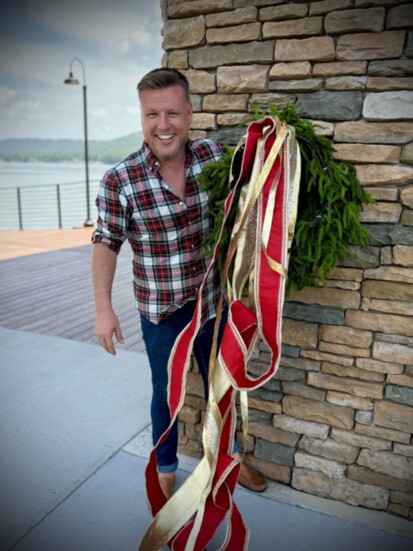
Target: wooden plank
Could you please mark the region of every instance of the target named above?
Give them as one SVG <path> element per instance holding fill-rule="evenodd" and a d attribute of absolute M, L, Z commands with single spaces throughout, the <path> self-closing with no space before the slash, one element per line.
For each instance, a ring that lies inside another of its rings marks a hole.
<path fill-rule="evenodd" d="M 91 262 L 92 244 L 79 247 L 17 257 L 0 261 L 0 324 L 5 327 L 26 330 L 38 333 L 59 336 L 75 340 L 97 344 L 94 332 L 95 319 L 94 302 L 91 274 Z M 123 349 L 145 352 L 140 326 L 139 315 L 135 307 L 132 281 L 132 254 L 129 246 L 124 246 L 120 252 L 113 288 L 113 304 L 121 323 L 126 341 Z"/>
<path fill-rule="evenodd" d="M 90 243 L 93 228 L 80 228 L 56 230 L 38 230 L 32 231 L 28 230 L 16 231 L 12 231 L 4 230 L 0 231 L 0 260 L 41 253 L 52 250 L 60 250 L 64 248 L 76 247 Z"/>

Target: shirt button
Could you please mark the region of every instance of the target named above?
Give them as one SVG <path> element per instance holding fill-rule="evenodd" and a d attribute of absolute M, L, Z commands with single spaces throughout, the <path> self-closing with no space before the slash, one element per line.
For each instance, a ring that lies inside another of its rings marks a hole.
<path fill-rule="evenodd" d="M 195 247 L 195 245 L 193 244 L 191 244 L 191 248 L 194 249 Z"/>

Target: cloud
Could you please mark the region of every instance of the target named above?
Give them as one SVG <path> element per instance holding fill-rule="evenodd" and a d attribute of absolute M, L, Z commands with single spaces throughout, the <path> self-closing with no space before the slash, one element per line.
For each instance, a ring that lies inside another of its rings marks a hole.
<path fill-rule="evenodd" d="M 50 113 L 49 115 L 41 109 L 39 102 L 33 101 L 15 101 L 13 98 L 5 103 L 0 103 L 0 110 L 1 126 L 0 139 L 11 137 L 29 137 L 32 133 L 32 128 L 42 129 L 50 123 Z"/>
<path fill-rule="evenodd" d="M 101 0 L 90 0 L 86 2 L 82 0 L 71 0 L 71 2 L 52 2 L 48 0 L 37 0 L 39 9 L 27 9 L 26 14 L 33 22 L 54 33 L 63 35 L 71 39 L 80 40 L 86 43 L 93 44 L 97 47 L 103 47 L 114 55 L 123 55 L 132 53 L 133 47 L 137 47 L 148 49 L 152 47 L 155 34 L 160 37 L 162 24 L 159 4 L 150 0 L 145 0 L 138 2 L 134 0 L 123 0 L 118 3 Z"/>
<path fill-rule="evenodd" d="M 138 107 L 134 107 L 128 106 L 124 108 L 127 115 L 135 116 L 139 116 L 140 112 L 140 110 Z"/>
<path fill-rule="evenodd" d="M 38 101 L 28 100 L 23 100 L 19 99 L 17 92 L 8 86 L 0 85 L 0 109 L 1 117 L 10 120 L 37 120 L 41 117 L 40 108 L 40 104 Z"/>
<path fill-rule="evenodd" d="M 37 121 L 43 118 L 43 116 L 40 107 L 40 103 L 36 101 L 14 101 L 9 104 L 4 114 L 7 118 L 16 120 Z"/>
<path fill-rule="evenodd" d="M 130 53 L 135 47 L 142 48 L 147 50 L 153 47 L 154 39 L 154 33 L 150 30 L 144 28 L 140 28 L 140 29 L 130 33 L 128 39 L 123 37 L 119 39 L 116 43 L 115 52 L 120 55 L 126 55 Z"/>
<path fill-rule="evenodd" d="M 129 41 L 124 38 L 120 39 L 122 40 L 119 40 L 116 46 L 116 50 L 120 55 L 124 55 L 128 53 L 130 50 L 131 46 L 130 41 Z"/>
<path fill-rule="evenodd" d="M 149 48 L 153 42 L 153 32 L 150 30 L 146 28 L 141 29 L 136 31 L 132 34 L 132 42 L 140 46 L 144 46 Z"/>
<path fill-rule="evenodd" d="M 96 119 L 102 119 L 106 118 L 108 113 L 106 109 L 102 107 L 97 107 L 99 108 L 92 108 L 88 110 L 88 114 L 89 112 L 91 116 Z"/>
<path fill-rule="evenodd" d="M 137 83 L 147 71 L 161 65 L 162 49 L 160 2 L 151 0 L 73 0 L 69 3 L 49 0 L 20 0 L 9 4 L 0 21 L 0 135 L 6 137 L 75 137 L 82 133 L 82 86 L 63 86 L 63 80 L 68 77 L 70 61 L 78 56 L 85 65 L 87 88 L 87 102 L 90 139 L 117 137 L 131 133 L 139 127 L 140 112 L 136 90 Z M 82 82 L 81 66 L 75 62 L 73 66 L 74 76 Z"/>
<path fill-rule="evenodd" d="M 16 95 L 16 91 L 6 86 L 0 85 L 0 104 L 2 104 L 6 103 L 10 100 Z"/>

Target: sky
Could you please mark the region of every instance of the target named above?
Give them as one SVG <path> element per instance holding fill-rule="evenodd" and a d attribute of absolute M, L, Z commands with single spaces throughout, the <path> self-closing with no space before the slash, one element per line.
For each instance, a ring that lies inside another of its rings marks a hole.
<path fill-rule="evenodd" d="M 81 63 L 74 61 L 72 68 L 74 75 L 80 82 L 81 86 L 69 86 L 62 83 L 68 76 L 71 59 L 80 58 L 84 65 L 87 90 L 88 140 L 106 140 L 120 137 L 140 130 L 140 115 L 136 86 L 141 77 L 150 70 L 160 66 L 163 53 L 161 30 L 163 25 L 159 0 L 15 0 L 1 3 L 0 14 L 0 140 L 7 138 L 83 139 L 83 76 Z"/>

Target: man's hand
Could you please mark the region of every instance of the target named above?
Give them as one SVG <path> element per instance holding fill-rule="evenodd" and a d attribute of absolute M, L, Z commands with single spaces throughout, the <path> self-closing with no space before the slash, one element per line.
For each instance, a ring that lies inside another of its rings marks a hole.
<path fill-rule="evenodd" d="M 119 321 L 116 315 L 112 309 L 104 309 L 96 312 L 96 326 L 95 324 L 97 338 L 100 345 L 109 353 L 116 356 L 116 351 L 113 340 L 113 336 L 114 334 L 118 343 L 123 344 L 124 341 Z"/>
<path fill-rule="evenodd" d="M 123 344 L 123 338 L 119 321 L 113 310 L 111 302 L 112 285 L 113 283 L 117 260 L 117 254 L 107 246 L 101 243 L 96 243 L 93 248 L 92 265 L 92 272 L 96 309 L 96 322 L 95 329 L 99 344 L 110 354 L 115 355 L 116 352 L 113 340 L 114 333 L 118 343 Z"/>

